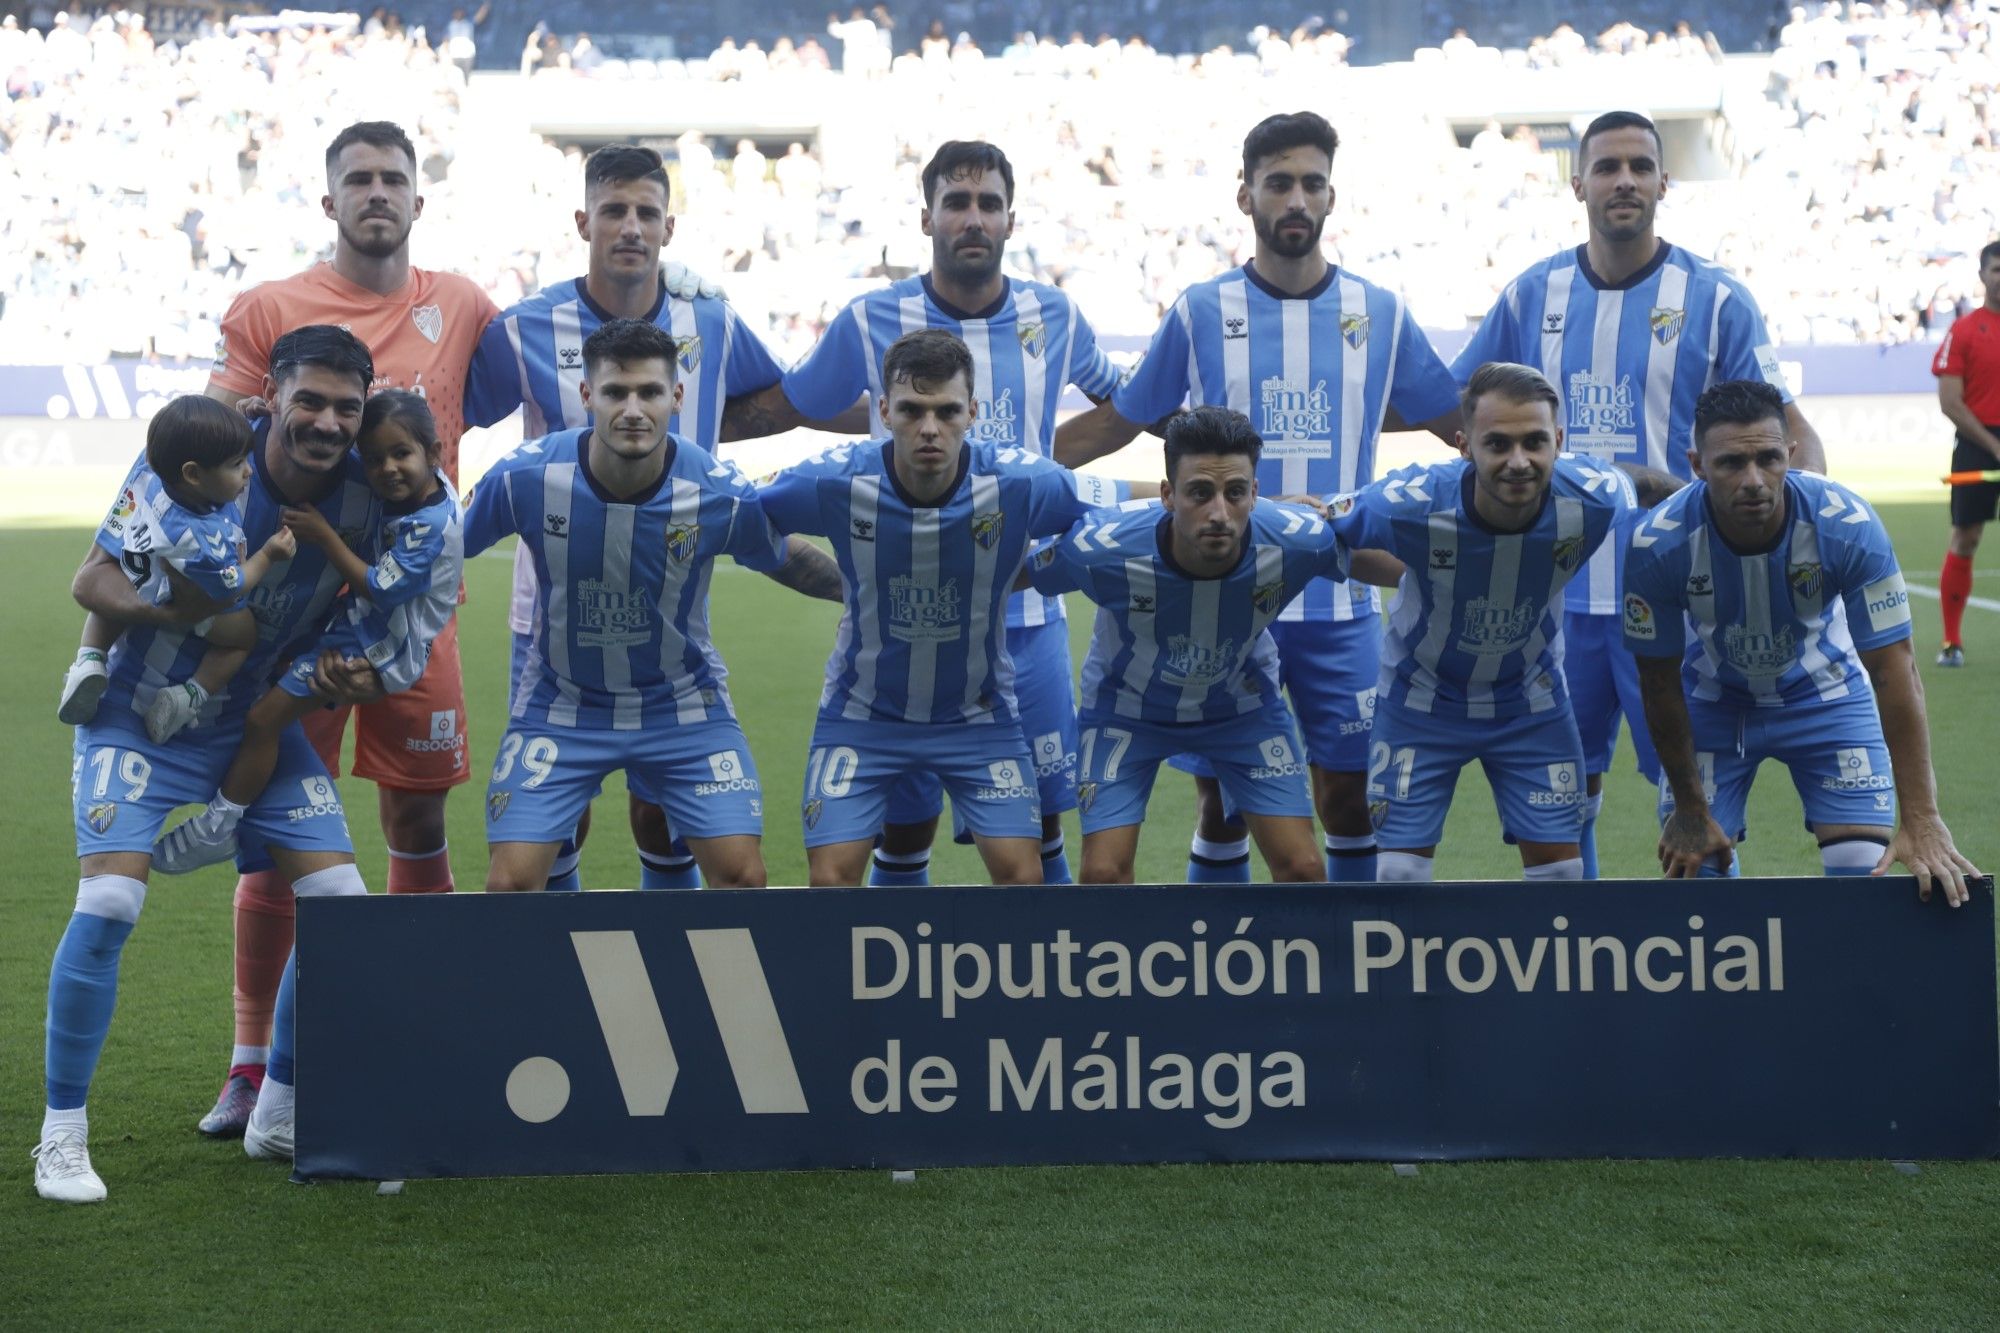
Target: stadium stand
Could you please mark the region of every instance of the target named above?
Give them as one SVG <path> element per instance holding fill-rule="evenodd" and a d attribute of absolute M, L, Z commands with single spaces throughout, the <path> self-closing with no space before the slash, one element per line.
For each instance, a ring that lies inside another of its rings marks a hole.
<path fill-rule="evenodd" d="M 1967 257 L 2000 219 L 2000 167 L 1988 114 L 2000 82 L 1990 10 L 1961 3 L 1804 6 L 1768 21 L 1755 7 L 1708 5 L 1701 36 L 1653 3 L 1567 6 L 1576 20 L 1523 30 L 1553 7 L 1474 4 L 1423 11 L 1424 45 L 1371 69 L 1342 33 L 1315 19 L 1287 31 L 1241 25 L 1249 6 L 1198 5 L 1169 20 L 1139 4 L 1090 6 L 1092 24 L 1135 35 L 1091 41 L 995 31 L 1003 6 L 948 3 L 934 32 L 908 18 L 882 37 L 783 3 L 732 7 L 737 36 L 685 32 L 649 50 L 580 35 L 583 7 L 495 0 L 471 83 L 441 50 L 447 8 L 323 27 L 172 6 L 0 29 L 0 363 L 207 357 L 226 301 L 246 284 L 298 270 L 327 246 L 320 151 L 332 127 L 366 115 L 406 124 L 424 157 L 424 262 L 464 270 L 504 304 L 583 267 L 569 219 L 580 151 L 610 138 L 645 138 L 673 158 L 681 225 L 672 254 L 722 279 L 783 355 L 802 353 L 829 312 L 858 287 L 920 267 L 915 164 L 946 134 L 979 135 L 1007 145 L 1022 166 L 1012 261 L 1021 273 L 1071 289 L 1106 334 L 1144 334 L 1176 291 L 1237 261 L 1246 237 L 1229 190 L 1245 106 L 1336 103 L 1344 140 L 1332 237 L 1343 262 L 1402 286 L 1427 326 L 1461 328 L 1524 263 L 1576 238 L 1566 155 L 1577 125 L 1618 89 L 1661 117 L 1677 179 L 1662 214 L 1662 232 L 1734 267 L 1759 294 L 1781 343 L 1882 343 L 1934 338 L 1978 295 Z M 749 107 L 736 122 L 703 126 L 673 107 L 630 122 L 544 126 L 467 107 L 584 104 L 616 82 L 611 101 Z M 835 138 L 816 109 L 847 101 L 849 55 L 876 89 Z M 619 20 L 673 34 L 695 6 Z M 630 98 L 637 82 L 704 89 L 700 98 Z M 1015 20 L 1059 33 L 1072 19 L 1047 4 Z M 1473 102 L 1501 87 L 1519 106 Z M 518 74 L 532 32 L 535 74 Z M 1658 102 L 1682 95 L 1678 122 Z"/>

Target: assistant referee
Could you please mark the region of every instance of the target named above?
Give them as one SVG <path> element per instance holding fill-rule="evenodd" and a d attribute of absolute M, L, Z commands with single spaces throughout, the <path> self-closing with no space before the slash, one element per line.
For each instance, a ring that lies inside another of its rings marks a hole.
<path fill-rule="evenodd" d="M 1931 369 L 1937 378 L 1940 408 L 1957 432 L 1951 467 L 1952 472 L 2000 469 L 2000 421 L 2000 240 L 1979 251 L 1979 274 L 1984 293 L 1984 305 L 1955 321 L 1937 353 Z M 2000 511 L 2000 483 L 1984 482 L 1952 487 L 1950 505 L 1951 537 L 1939 580 L 1944 640 L 1936 665 L 1955 668 L 1965 665 L 1961 631 L 1962 614 L 1972 589 L 1972 561 L 1985 525 Z"/>

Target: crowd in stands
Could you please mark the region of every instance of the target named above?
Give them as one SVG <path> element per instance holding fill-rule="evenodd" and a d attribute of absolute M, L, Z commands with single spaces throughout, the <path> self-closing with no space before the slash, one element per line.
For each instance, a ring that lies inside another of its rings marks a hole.
<path fill-rule="evenodd" d="M 1016 272 L 1070 288 L 1102 333 L 1144 335 L 1180 289 L 1240 260 L 1249 247 L 1233 195 L 1242 131 L 1265 110 L 1332 103 L 1343 139 L 1327 241 L 1344 265 L 1405 291 L 1426 326 L 1463 327 L 1526 263 L 1582 238 L 1564 167 L 1527 126 L 1490 124 L 1464 144 L 1422 105 L 1422 81 L 1456 61 L 1556 68 L 1589 61 L 1717 60 L 1715 40 L 1690 28 L 1608 24 L 1590 36 L 1568 23 L 1504 51 L 1461 32 L 1422 54 L 1404 99 L 1340 98 L 1348 40 L 1327 22 L 1248 32 L 1240 44 L 1195 54 L 1161 51 L 1139 37 L 1059 40 L 1026 33 L 991 51 L 939 20 L 911 40 L 880 7 L 831 16 L 823 31 L 765 41 L 726 39 L 706 59 L 668 62 L 607 58 L 582 34 L 539 33 L 521 50 L 521 70 L 542 78 L 764 80 L 893 80 L 879 152 L 830 176 L 809 144 L 680 136 L 669 148 L 681 218 L 670 255 L 721 279 L 745 313 L 765 319 L 780 355 L 799 355 L 837 304 L 859 289 L 925 267 L 929 250 L 917 227 L 917 166 L 943 137 L 991 138 L 1016 159 L 1018 225 L 1008 253 Z M 356 118 L 396 119 L 417 141 L 426 207 L 414 239 L 418 263 L 468 272 L 504 304 L 585 267 L 569 216 L 580 198 L 580 151 L 533 138 L 472 149 L 486 129 L 466 111 L 471 32 L 486 7 L 425 32 L 382 10 L 337 28 L 206 19 L 158 42 L 136 10 L 0 28 L 0 363 L 210 355 L 228 299 L 249 283 L 294 272 L 330 248 L 321 155 L 334 130 Z M 1780 341 L 1871 342 L 1934 338 L 1977 292 L 1971 258 L 2000 220 L 2000 165 L 1988 116 L 2000 78 L 1993 17 L 1984 6 L 1886 0 L 1797 9 L 1776 36 L 1769 97 L 1738 129 L 1739 179 L 1673 186 L 1661 213 L 1661 233 L 1737 268 L 1758 295 Z"/>

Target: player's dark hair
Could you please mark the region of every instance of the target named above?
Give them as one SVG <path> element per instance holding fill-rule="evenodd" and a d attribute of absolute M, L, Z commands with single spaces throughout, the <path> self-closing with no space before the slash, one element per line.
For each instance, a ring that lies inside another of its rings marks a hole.
<path fill-rule="evenodd" d="M 1762 380 L 1733 380 L 1717 383 L 1701 394 L 1696 403 L 1693 425 L 1693 437 L 1697 450 L 1701 447 L 1708 431 L 1716 424 L 1750 425 L 1766 420 L 1776 420 L 1782 428 L 1785 422 L 1784 399 L 1776 388 Z"/>
<path fill-rule="evenodd" d="M 409 390 L 390 388 L 375 393 L 366 401 L 356 441 L 364 441 L 372 431 L 383 425 L 392 423 L 401 426 L 409 436 L 423 447 L 427 458 L 435 465 L 440 459 L 441 449 L 434 417 L 424 396 Z"/>
<path fill-rule="evenodd" d="M 1013 169 L 1005 153 L 993 144 L 983 141 L 952 141 L 941 144 L 923 169 L 921 179 L 924 206 L 930 208 L 940 179 L 952 179 L 974 171 L 984 173 L 997 172 L 1004 183 L 1007 202 L 1012 206 L 1015 185 Z"/>
<path fill-rule="evenodd" d="M 904 335 L 891 344 L 884 357 L 882 371 L 884 388 L 900 382 L 913 384 L 944 385 L 955 375 L 963 375 L 969 397 L 975 392 L 974 363 L 969 349 L 959 337 L 942 329 L 924 329 Z"/>
<path fill-rule="evenodd" d="M 1639 113 L 1620 110 L 1601 114 L 1590 122 L 1580 138 L 1575 159 L 1580 174 L 1589 164 L 1589 145 L 1592 138 L 1598 134 L 1621 129 L 1640 129 L 1646 131 L 1654 140 L 1657 154 L 1663 155 L 1663 143 L 1657 127 L 1649 118 Z"/>
<path fill-rule="evenodd" d="M 400 126 L 388 121 L 365 121 L 352 124 L 341 131 L 329 144 L 326 154 L 326 169 L 330 178 L 335 172 L 340 154 L 349 146 L 358 143 L 378 148 L 400 150 L 410 162 L 414 171 L 417 160 L 414 145 Z"/>
<path fill-rule="evenodd" d="M 1996 240 L 1983 247 L 1979 253 L 1979 266 L 1982 270 L 1987 264 L 2000 257 L 2000 240 Z"/>
<path fill-rule="evenodd" d="M 1254 469 L 1261 456 L 1263 441 L 1249 419 L 1239 412 L 1222 406 L 1202 405 L 1172 416 L 1166 426 L 1164 436 L 1165 469 L 1169 484 L 1175 481 L 1181 459 L 1190 455 L 1240 455 L 1248 457 Z"/>
<path fill-rule="evenodd" d="M 283 334 L 273 343 L 268 360 L 269 374 L 275 382 L 283 383 L 304 367 L 315 367 L 358 378 L 364 396 L 373 382 L 375 371 L 369 349 L 351 332 L 337 325 L 304 325 Z"/>
<path fill-rule="evenodd" d="M 254 444 L 250 422 L 238 411 L 202 394 L 185 394 L 170 400 L 150 419 L 146 437 L 146 459 L 151 470 L 166 483 L 179 484 L 184 464 L 192 462 L 204 468 L 218 467 L 244 457 Z"/>
<path fill-rule="evenodd" d="M 601 147 L 590 154 L 585 163 L 585 191 L 586 199 L 600 187 L 636 181 L 653 181 L 660 185 L 664 194 L 671 200 L 671 188 L 661 154 L 652 149 L 636 145 L 614 144 Z"/>
<path fill-rule="evenodd" d="M 1272 115 L 1259 122 L 1246 136 L 1243 145 L 1243 181 L 1248 184 L 1254 178 L 1258 164 L 1265 159 L 1297 147 L 1313 147 L 1325 152 L 1331 162 L 1339 145 L 1338 133 L 1325 118 L 1310 110 Z"/>
<path fill-rule="evenodd" d="M 648 320 L 623 318 L 605 321 L 584 340 L 583 351 L 586 381 L 597 366 L 607 363 L 625 366 L 648 360 L 658 359 L 666 362 L 670 381 L 677 372 L 678 345 L 669 332 Z"/>
<path fill-rule="evenodd" d="M 1544 402 L 1557 420 L 1561 420 L 1562 400 L 1557 390 L 1540 371 L 1525 365 L 1503 362 L 1490 362 L 1481 365 L 1472 374 L 1460 395 L 1460 410 L 1462 423 L 1468 431 L 1478 400 L 1489 395 L 1501 397 L 1516 403 Z"/>

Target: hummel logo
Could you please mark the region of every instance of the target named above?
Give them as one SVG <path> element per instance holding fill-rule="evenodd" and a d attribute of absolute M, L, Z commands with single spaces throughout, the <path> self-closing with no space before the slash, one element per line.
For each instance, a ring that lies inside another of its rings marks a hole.
<path fill-rule="evenodd" d="M 1225 339 L 1239 339 L 1247 336 L 1247 319 L 1240 317 L 1225 318 Z"/>
<path fill-rule="evenodd" d="M 870 520 L 853 518 L 850 526 L 851 534 L 854 540 L 872 542 L 874 538 L 875 523 Z"/>
<path fill-rule="evenodd" d="M 577 347 L 563 347 L 558 350 L 559 365 L 564 369 L 573 369 L 581 364 L 581 349 Z"/>
<path fill-rule="evenodd" d="M 1559 334 L 1562 330 L 1564 322 L 1564 314 L 1560 312 L 1551 312 L 1544 317 L 1543 329 L 1546 334 Z"/>
<path fill-rule="evenodd" d="M 1131 610 L 1136 613 L 1149 614 L 1155 610 L 1155 597 L 1148 595 L 1136 595 L 1131 598 Z"/>
<path fill-rule="evenodd" d="M 553 537 L 566 538 L 568 522 L 567 516 L 556 514 L 545 514 L 546 533 Z"/>

